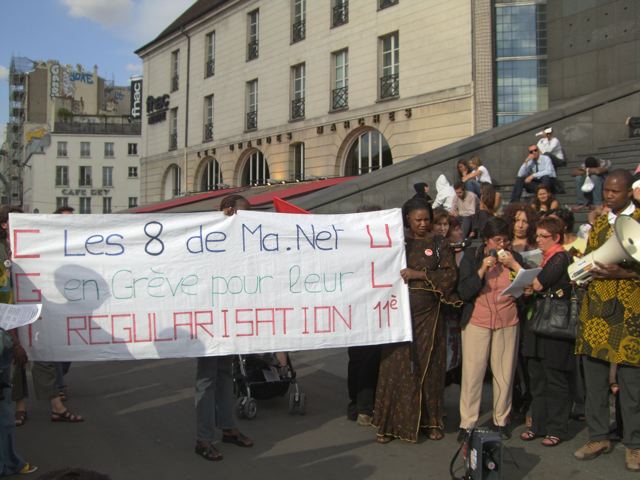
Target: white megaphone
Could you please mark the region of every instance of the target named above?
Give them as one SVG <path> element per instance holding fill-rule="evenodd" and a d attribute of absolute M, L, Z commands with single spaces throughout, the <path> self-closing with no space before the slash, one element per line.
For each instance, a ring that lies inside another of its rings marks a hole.
<path fill-rule="evenodd" d="M 616 218 L 613 228 L 613 233 L 606 243 L 596 250 L 582 257 L 577 259 L 569 266 L 568 271 L 571 280 L 579 283 L 583 283 L 589 280 L 591 276 L 590 271 L 596 266 L 595 262 L 603 264 L 617 264 L 623 261 L 633 261 L 640 262 L 640 223 L 635 220 L 631 217 L 626 215 L 621 215 Z"/>

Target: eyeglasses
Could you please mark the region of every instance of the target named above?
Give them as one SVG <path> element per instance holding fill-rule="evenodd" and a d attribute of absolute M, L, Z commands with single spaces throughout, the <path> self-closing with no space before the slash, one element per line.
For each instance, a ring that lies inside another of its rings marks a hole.
<path fill-rule="evenodd" d="M 528 153 L 534 153 L 538 152 L 538 149 L 534 149 L 532 150 L 528 150 Z"/>
<path fill-rule="evenodd" d="M 505 244 L 509 242 L 509 239 L 508 239 L 501 237 L 492 237 L 488 239 L 497 244 Z"/>
<path fill-rule="evenodd" d="M 536 234 L 535 238 L 549 238 L 553 236 L 550 234 Z"/>

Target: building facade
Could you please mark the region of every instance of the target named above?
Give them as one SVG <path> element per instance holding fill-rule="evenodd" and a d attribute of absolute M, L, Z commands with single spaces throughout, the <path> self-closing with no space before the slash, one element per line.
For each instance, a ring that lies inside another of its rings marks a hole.
<path fill-rule="evenodd" d="M 197 2 L 152 42 L 137 51 L 143 61 L 144 93 L 142 129 L 141 201 L 146 203 L 227 186 L 240 186 L 367 173 L 468 136 L 480 129 L 492 127 L 492 122 L 476 123 L 472 52 L 473 12 L 467 0 L 424 1 L 390 0 L 314 2 L 302 0 L 231 0 L 212 2 Z M 489 75 L 476 82 L 481 83 L 493 81 Z"/>
<path fill-rule="evenodd" d="M 55 61 L 40 62 L 13 58 L 10 73 L 10 121 L 8 127 L 8 164 L 2 177 L 9 179 L 3 183 L 10 203 L 22 206 L 25 212 L 50 213 L 60 206 L 70 206 L 80 213 L 109 213 L 137 205 L 139 194 L 139 164 L 140 123 L 130 117 L 130 86 L 116 86 L 100 77 L 95 66 L 91 72 L 78 65 L 74 68 Z"/>

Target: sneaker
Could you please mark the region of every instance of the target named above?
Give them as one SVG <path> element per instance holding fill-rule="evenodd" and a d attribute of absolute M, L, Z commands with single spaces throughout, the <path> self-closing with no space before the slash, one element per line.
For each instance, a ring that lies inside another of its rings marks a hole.
<path fill-rule="evenodd" d="M 37 466 L 27 463 L 25 463 L 23 467 L 19 470 L 18 474 L 30 474 L 35 472 L 38 468 Z"/>
<path fill-rule="evenodd" d="M 372 416 L 365 414 L 359 414 L 357 415 L 357 419 L 356 421 L 358 425 L 363 426 L 371 426 Z"/>
<path fill-rule="evenodd" d="M 635 472 L 640 471 L 640 449 L 635 449 L 625 448 L 625 462 L 627 470 Z"/>
<path fill-rule="evenodd" d="M 607 454 L 612 451 L 612 445 L 610 440 L 602 440 L 600 441 L 590 441 L 588 442 L 574 453 L 575 458 L 579 460 L 588 460 L 593 459 L 603 453 Z"/>

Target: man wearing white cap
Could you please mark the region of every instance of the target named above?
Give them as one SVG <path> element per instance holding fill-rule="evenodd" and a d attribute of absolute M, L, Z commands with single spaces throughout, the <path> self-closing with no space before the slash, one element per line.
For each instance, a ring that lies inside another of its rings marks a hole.
<path fill-rule="evenodd" d="M 559 139 L 553 135 L 553 131 L 552 127 L 548 127 L 543 130 L 541 139 L 537 143 L 538 148 L 542 154 L 546 155 L 551 158 L 552 161 L 555 168 L 561 167 L 566 165 L 566 162 L 563 150 Z"/>

